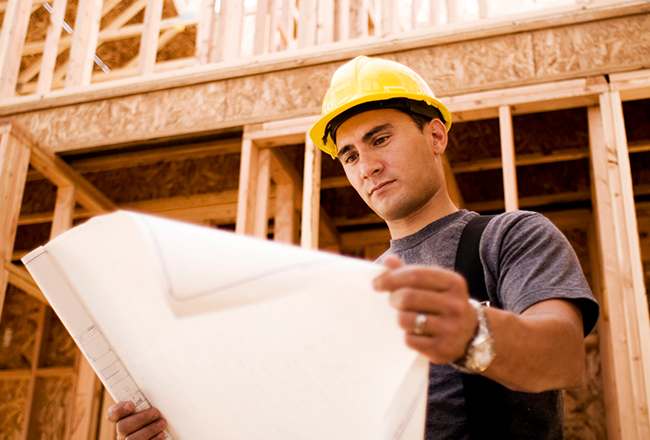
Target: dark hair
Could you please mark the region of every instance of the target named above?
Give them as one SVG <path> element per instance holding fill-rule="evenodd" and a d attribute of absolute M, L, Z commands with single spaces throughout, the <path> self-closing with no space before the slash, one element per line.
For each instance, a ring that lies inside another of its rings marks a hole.
<path fill-rule="evenodd" d="M 410 116 L 420 130 L 423 130 L 425 124 L 434 119 L 440 119 L 443 123 L 445 122 L 439 110 L 422 101 L 417 101 L 405 98 L 392 98 L 392 99 L 377 101 L 372 101 L 357 105 L 345 111 L 334 118 L 327 124 L 323 138 L 323 143 L 326 144 L 328 135 L 330 135 L 336 144 L 336 132 L 341 124 L 351 117 L 366 111 L 390 108 L 398 110 Z"/>

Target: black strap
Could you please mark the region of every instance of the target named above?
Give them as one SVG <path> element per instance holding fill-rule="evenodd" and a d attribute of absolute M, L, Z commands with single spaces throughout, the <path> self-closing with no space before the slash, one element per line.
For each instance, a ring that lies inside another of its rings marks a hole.
<path fill-rule="evenodd" d="M 489 222 L 494 216 L 477 216 L 471 220 L 465 227 L 461 235 L 456 256 L 455 265 L 455 271 L 463 275 L 467 282 L 470 296 L 480 302 L 488 301 L 489 299 L 485 283 L 482 264 L 480 260 L 479 249 L 480 241 L 483 231 Z"/>
<path fill-rule="evenodd" d="M 501 385 L 480 375 L 469 375 L 463 374 L 463 382 L 465 402 L 465 408 L 468 419 L 469 438 L 473 440 L 482 439 L 509 439 L 509 424 L 504 401 L 506 389 Z M 489 300 L 485 283 L 483 267 L 480 258 L 479 249 L 481 236 L 486 226 L 494 216 L 478 216 L 471 220 L 464 229 L 461 235 L 455 263 L 455 270 L 463 275 L 467 282 L 470 296 L 480 302 Z"/>

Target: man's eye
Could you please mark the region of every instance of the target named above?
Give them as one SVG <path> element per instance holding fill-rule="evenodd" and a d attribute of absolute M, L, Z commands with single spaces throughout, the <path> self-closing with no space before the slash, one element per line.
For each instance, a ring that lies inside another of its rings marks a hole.
<path fill-rule="evenodd" d="M 388 136 L 383 136 L 376 139 L 375 142 L 376 145 L 380 145 L 386 142 L 388 138 Z"/>
<path fill-rule="evenodd" d="M 344 158 L 344 162 L 347 164 L 354 162 L 355 159 L 356 161 L 357 156 L 358 155 L 353 153 L 348 155 Z"/>

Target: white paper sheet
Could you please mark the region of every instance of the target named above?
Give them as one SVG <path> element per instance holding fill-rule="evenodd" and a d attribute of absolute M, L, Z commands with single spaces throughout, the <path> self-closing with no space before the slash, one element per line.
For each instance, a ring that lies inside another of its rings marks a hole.
<path fill-rule="evenodd" d="M 26 256 L 24 262 L 78 344 L 95 340 L 96 351 L 81 347 L 115 399 L 138 398 L 159 408 L 169 423 L 168 433 L 176 440 L 235 439 L 303 440 L 308 439 L 422 439 L 428 363 L 405 346 L 387 297 L 372 290 L 369 283 L 383 268 L 368 262 L 235 235 L 231 233 L 122 211 L 96 218 L 68 232 Z M 97 345 L 98 336 L 106 341 Z"/>

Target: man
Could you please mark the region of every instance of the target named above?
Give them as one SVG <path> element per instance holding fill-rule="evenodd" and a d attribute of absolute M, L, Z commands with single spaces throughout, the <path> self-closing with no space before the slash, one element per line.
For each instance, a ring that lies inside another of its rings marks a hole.
<path fill-rule="evenodd" d="M 597 320 L 598 308 L 582 274 L 576 257 L 565 238 L 541 215 L 522 211 L 503 214 L 490 220 L 480 241 L 479 254 L 491 307 L 471 300 L 465 278 L 453 271 L 459 240 L 464 228 L 478 214 L 457 209 L 450 200 L 444 180 L 442 156 L 447 146 L 451 114 L 416 73 L 395 62 L 359 57 L 337 70 L 323 104 L 323 116 L 310 130 L 310 137 L 322 150 L 339 159 L 352 186 L 366 202 L 387 223 L 392 237 L 390 250 L 381 262 L 389 269 L 374 280 L 374 289 L 390 292 L 390 304 L 398 310 L 398 319 L 408 346 L 426 356 L 431 362 L 425 438 L 430 439 L 502 438 L 549 439 L 563 438 L 561 389 L 577 384 L 584 370 L 584 338 Z M 129 439 L 152 438 L 165 425 L 156 409 L 132 415 L 133 404 L 123 403 L 112 406 L 107 416 L 117 423 L 120 436 L 136 431 Z"/>

